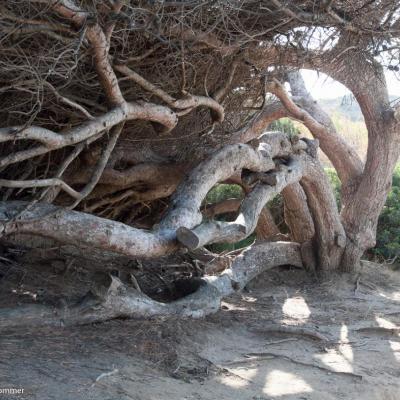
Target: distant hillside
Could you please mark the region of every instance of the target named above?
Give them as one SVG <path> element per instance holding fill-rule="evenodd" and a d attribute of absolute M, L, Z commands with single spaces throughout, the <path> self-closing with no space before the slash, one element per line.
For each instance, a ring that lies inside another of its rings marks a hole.
<path fill-rule="evenodd" d="M 359 106 L 355 99 L 349 95 L 347 96 L 339 97 L 331 99 L 319 99 L 318 102 L 326 112 L 330 115 L 338 114 L 344 116 L 348 119 L 355 122 L 362 121 L 363 117 Z"/>
<path fill-rule="evenodd" d="M 331 99 L 318 99 L 318 102 L 329 115 L 332 116 L 335 114 L 345 117 L 350 120 L 356 122 L 363 121 L 363 117 L 359 106 L 353 96 L 347 95 L 348 96 L 339 97 Z M 394 100 L 398 98 L 397 96 L 390 96 L 390 101 Z"/>

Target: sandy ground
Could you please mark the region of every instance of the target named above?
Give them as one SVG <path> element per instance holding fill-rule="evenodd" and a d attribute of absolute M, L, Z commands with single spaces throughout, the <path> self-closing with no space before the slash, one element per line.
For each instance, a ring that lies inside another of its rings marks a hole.
<path fill-rule="evenodd" d="M 191 399 L 195 400 L 216 399 L 258 400 L 275 399 L 327 400 L 332 399 L 400 399 L 400 273 L 372 263 L 365 263 L 360 275 L 342 277 L 321 283 L 299 270 L 291 269 L 274 270 L 251 284 L 246 292 L 226 299 L 220 312 L 203 320 L 112 321 L 84 327 L 43 329 L 32 331 L 2 332 L 0 338 L 0 388 L 24 388 L 24 395 L 0 395 L 0 399 L 76 400 L 81 399 L 111 400 L 122 399 Z"/>

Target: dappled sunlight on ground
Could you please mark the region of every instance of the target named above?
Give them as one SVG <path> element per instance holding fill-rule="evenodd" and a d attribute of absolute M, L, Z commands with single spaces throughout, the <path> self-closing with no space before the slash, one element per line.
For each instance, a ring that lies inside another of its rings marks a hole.
<path fill-rule="evenodd" d="M 293 394 L 309 393 L 313 391 L 312 387 L 307 383 L 300 377 L 294 374 L 279 370 L 274 370 L 267 375 L 266 383 L 262 392 L 270 396 L 281 396 Z"/>
<path fill-rule="evenodd" d="M 340 332 L 339 344 L 337 349 L 328 349 L 325 354 L 320 355 L 316 355 L 315 358 L 323 362 L 326 366 L 331 368 L 335 371 L 340 371 L 353 373 L 354 371 L 352 364 L 354 360 L 354 356 L 352 347 L 349 342 L 348 331 L 348 327 L 344 324 L 341 325 Z"/>
<path fill-rule="evenodd" d="M 395 341 L 389 340 L 389 344 L 394 356 L 396 360 L 400 363 L 400 343 L 399 341 Z"/>
<path fill-rule="evenodd" d="M 282 307 L 282 311 L 284 316 L 298 320 L 299 322 L 303 321 L 304 322 L 310 317 L 311 312 L 304 298 L 299 296 L 300 297 L 295 297 L 289 298 L 285 301 Z"/>
<path fill-rule="evenodd" d="M 378 317 L 375 317 L 376 322 L 377 322 L 379 327 L 390 329 L 393 329 L 397 327 L 397 325 L 387 319 L 380 317 L 376 316 Z"/>
<path fill-rule="evenodd" d="M 343 354 L 339 354 L 336 350 L 332 349 L 328 349 L 325 354 L 320 355 L 316 355 L 315 358 L 323 363 L 326 367 L 330 368 L 334 371 L 348 372 L 350 373 L 354 372 L 353 367 L 351 362 L 347 360 Z M 351 346 L 350 348 L 349 353 L 352 353 Z"/>

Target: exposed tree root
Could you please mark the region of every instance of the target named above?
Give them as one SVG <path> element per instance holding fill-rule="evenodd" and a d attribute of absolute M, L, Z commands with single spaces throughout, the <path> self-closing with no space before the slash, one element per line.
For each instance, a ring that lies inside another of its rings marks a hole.
<path fill-rule="evenodd" d="M 57 308 L 43 305 L 32 305 L 0 310 L 0 329 L 6 329 L 20 327 L 50 325 L 54 326 L 75 325 L 104 321 L 115 318 L 148 318 L 160 316 L 174 316 L 198 318 L 219 311 L 221 299 L 239 290 L 243 289 L 248 282 L 261 273 L 277 266 L 290 264 L 300 267 L 302 266 L 300 247 L 297 243 L 287 242 L 275 242 L 255 245 L 236 258 L 230 267 L 219 276 L 207 276 L 196 282 L 197 290 L 182 299 L 169 303 L 157 302 L 135 289 L 124 285 L 119 279 L 112 277 L 109 288 L 92 293 L 74 306 L 70 307 L 65 306 Z"/>
<path fill-rule="evenodd" d="M 372 333 L 380 334 L 395 335 L 399 335 L 400 333 L 400 328 L 398 327 L 393 328 L 381 327 L 364 327 L 356 329 L 357 332 Z"/>
<path fill-rule="evenodd" d="M 272 324 L 258 329 L 253 329 L 252 332 L 261 333 L 261 334 L 268 333 L 280 333 L 298 336 L 304 336 L 311 339 L 326 342 L 330 341 L 326 336 L 320 333 L 315 330 L 309 328 L 293 326 L 281 326 L 276 324 Z"/>

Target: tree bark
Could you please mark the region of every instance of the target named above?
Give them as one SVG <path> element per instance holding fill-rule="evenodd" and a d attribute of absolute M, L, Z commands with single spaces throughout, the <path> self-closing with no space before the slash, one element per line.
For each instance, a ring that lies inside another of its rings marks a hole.
<path fill-rule="evenodd" d="M 75 212 L 45 204 L 28 205 L 20 202 L 5 202 L 0 206 L 2 229 L 2 233 L 6 235 L 14 233 L 26 233 L 49 237 L 56 240 L 78 246 L 82 244 L 134 257 L 157 257 L 168 254 L 177 249 L 176 235 L 194 229 L 203 231 L 202 238 L 196 247 L 189 243 L 187 247 L 194 248 L 225 239 L 230 241 L 247 237 L 255 229 L 260 212 L 267 201 L 287 185 L 299 180 L 302 175 L 305 152 L 309 145 L 302 141 L 291 142 L 286 135 L 277 133 L 262 135 L 258 149 L 242 144 L 226 146 L 197 166 L 179 186 L 174 195 L 169 209 L 157 228 L 151 232 L 133 228 L 124 224 L 83 213 Z M 238 219 L 232 223 L 222 223 L 218 221 L 202 223 L 201 205 L 209 190 L 217 183 L 225 180 L 243 169 L 265 174 L 276 168 L 273 157 L 290 157 L 291 162 L 282 166 L 278 172 L 276 185 L 260 184 L 244 199 Z M 17 218 L 19 212 L 22 212 L 24 219 Z"/>
<path fill-rule="evenodd" d="M 290 231 L 290 235 L 292 240 L 299 243 L 303 243 L 309 241 L 315 235 L 314 223 L 307 204 L 307 198 L 302 187 L 299 183 L 295 183 L 287 186 L 282 192 L 284 203 L 284 213 L 285 221 Z"/>

